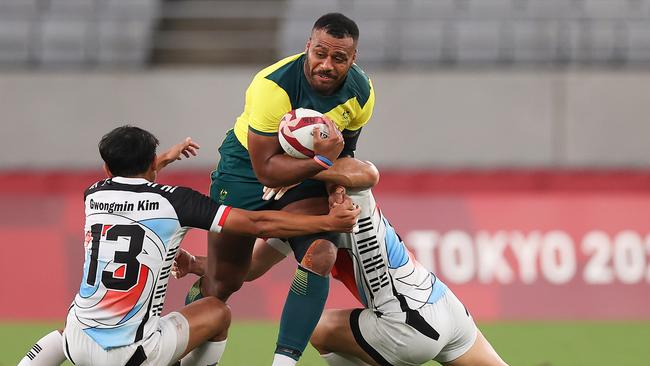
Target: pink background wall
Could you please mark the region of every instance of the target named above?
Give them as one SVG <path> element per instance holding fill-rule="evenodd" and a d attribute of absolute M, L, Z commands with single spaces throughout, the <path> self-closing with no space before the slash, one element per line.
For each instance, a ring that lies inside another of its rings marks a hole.
<path fill-rule="evenodd" d="M 650 173 L 629 171 L 613 172 L 513 171 L 466 172 L 385 171 L 375 193 L 381 208 L 422 264 L 435 271 L 465 303 L 474 316 L 480 320 L 519 319 L 650 319 Z M 0 319 L 62 319 L 80 281 L 83 255 L 83 189 L 102 177 L 100 171 L 58 173 L 5 172 L 0 175 L 0 242 L 4 250 L 0 260 Z M 278 319 L 295 266 L 294 258 L 290 258 L 255 282 L 248 284 L 230 300 L 235 317 L 242 319 Z M 202 171 L 163 173 L 161 182 L 186 185 L 201 191 L 207 191 L 208 175 Z M 336 280 L 332 282 L 328 307 L 359 307 L 356 301 Z M 166 307 L 167 311 L 181 305 L 186 291 L 193 279 L 171 281 Z M 196 253 L 205 253 L 205 233 L 193 230 L 184 241 L 184 247 Z"/>

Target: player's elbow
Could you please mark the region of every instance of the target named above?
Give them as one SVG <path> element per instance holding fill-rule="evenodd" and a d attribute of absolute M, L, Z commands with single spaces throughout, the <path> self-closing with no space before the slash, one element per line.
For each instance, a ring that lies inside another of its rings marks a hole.
<path fill-rule="evenodd" d="M 366 161 L 366 164 L 368 164 L 368 169 L 366 169 L 366 176 L 367 180 L 370 184 L 369 188 L 373 187 L 379 183 L 380 175 L 378 170 L 375 165 L 368 161 Z"/>
<path fill-rule="evenodd" d="M 359 172 L 355 180 L 348 185 L 348 187 L 366 189 L 371 188 L 378 184 L 380 178 L 378 169 L 370 162 L 367 161 L 363 163 L 363 168 L 359 170 Z"/>
<path fill-rule="evenodd" d="M 282 186 L 282 182 L 278 179 L 277 178 L 263 172 L 261 173 L 256 173 L 257 178 L 260 183 L 265 186 L 271 188 L 278 188 Z"/>

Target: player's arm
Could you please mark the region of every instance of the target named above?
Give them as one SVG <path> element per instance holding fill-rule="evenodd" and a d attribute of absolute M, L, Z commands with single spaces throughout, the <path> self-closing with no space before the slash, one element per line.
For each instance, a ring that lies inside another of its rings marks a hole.
<path fill-rule="evenodd" d="M 336 185 L 343 186 L 347 188 L 362 189 L 370 188 L 376 185 L 379 180 L 379 173 L 377 169 L 371 162 L 363 161 L 350 157 L 344 157 L 336 160 L 330 169 L 319 172 L 314 178 L 328 183 L 332 185 Z"/>
<path fill-rule="evenodd" d="M 339 207 L 332 208 L 327 215 L 305 215 L 279 211 L 249 211 L 218 204 L 205 195 L 186 187 L 174 187 L 171 191 L 164 194 L 171 202 L 177 214 L 181 227 L 188 227 L 199 228 L 215 232 L 224 232 L 243 234 L 256 237 L 288 237 L 304 235 L 326 231 L 341 232 L 351 232 L 356 222 L 356 218 L 360 211 L 349 198 Z"/>
<path fill-rule="evenodd" d="M 160 172 L 164 168 L 171 163 L 177 160 L 181 160 L 182 155 L 188 158 L 197 155 L 197 151 L 200 147 L 197 143 L 192 140 L 191 137 L 187 137 L 186 139 L 179 143 L 173 146 L 168 150 L 156 156 L 156 171 Z"/>
<path fill-rule="evenodd" d="M 360 212 L 359 208 L 354 206 L 348 197 L 342 205 L 331 208 L 329 214 L 316 216 L 297 214 L 280 211 L 250 211 L 232 208 L 221 226 L 223 231 L 260 237 L 291 237 L 320 232 L 351 232 L 356 222 L 356 218 Z"/>
<path fill-rule="evenodd" d="M 313 176 L 325 168 L 312 159 L 296 159 L 284 154 L 276 135 L 264 136 L 249 129 L 248 136 L 248 148 L 253 168 L 258 179 L 264 186 L 271 187 L 288 186 L 302 181 Z M 328 158 L 331 162 L 338 157 L 344 146 L 344 140 L 334 123 L 330 119 L 325 119 L 329 131 L 336 131 L 327 138 L 321 138 L 318 127 L 314 127 L 314 153 Z"/>

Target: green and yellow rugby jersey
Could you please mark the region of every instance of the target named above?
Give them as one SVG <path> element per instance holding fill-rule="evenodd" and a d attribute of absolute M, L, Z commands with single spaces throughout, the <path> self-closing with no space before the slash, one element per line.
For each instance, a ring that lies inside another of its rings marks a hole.
<path fill-rule="evenodd" d="M 247 149 L 247 136 L 249 128 L 256 133 L 264 135 L 277 135 L 281 118 L 292 109 L 305 108 L 316 110 L 326 115 L 342 130 L 356 131 L 366 124 L 372 115 L 375 99 L 371 81 L 363 71 L 355 64 L 351 67 L 343 84 L 337 92 L 329 96 L 320 95 L 310 87 L 303 70 L 305 58 L 305 54 L 301 53 L 286 58 L 262 70 L 256 75 L 246 91 L 245 106 L 243 113 L 237 118 L 234 128 L 234 132 L 239 142 Z"/>

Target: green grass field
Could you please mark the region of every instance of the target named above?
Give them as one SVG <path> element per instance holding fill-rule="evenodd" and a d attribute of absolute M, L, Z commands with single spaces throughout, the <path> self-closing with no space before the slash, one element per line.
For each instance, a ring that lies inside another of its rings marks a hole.
<path fill-rule="evenodd" d="M 504 323 L 481 324 L 480 328 L 501 355 L 510 365 L 533 366 L 585 366 L 590 365 L 643 366 L 650 365 L 650 322 L 625 323 L 611 322 L 555 322 L 551 323 L 527 322 Z M 235 322 L 231 328 L 228 345 L 220 366 L 270 365 L 277 331 L 277 325 L 269 322 Z M 0 366 L 14 366 L 37 339 L 51 330 L 61 326 L 61 323 L 0 323 Z M 318 356 L 315 350 L 310 347 L 306 352 L 299 365 L 326 365 Z M 432 362 L 426 365 L 437 365 Z"/>

